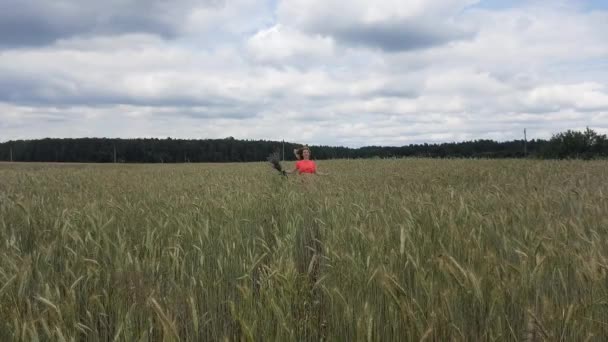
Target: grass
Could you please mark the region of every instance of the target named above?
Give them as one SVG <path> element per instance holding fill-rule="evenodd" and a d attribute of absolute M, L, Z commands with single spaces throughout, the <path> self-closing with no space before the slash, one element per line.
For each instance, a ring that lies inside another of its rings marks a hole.
<path fill-rule="evenodd" d="M 323 177 L 294 176 L 284 179 L 266 164 L 111 165 L 0 164 L 0 340 L 33 341 L 259 340 L 438 341 L 502 340 L 603 341 L 608 335 L 608 163 L 604 161 L 443 160 L 407 159 L 403 160 L 321 161 L 319 166 L 332 175 Z"/>

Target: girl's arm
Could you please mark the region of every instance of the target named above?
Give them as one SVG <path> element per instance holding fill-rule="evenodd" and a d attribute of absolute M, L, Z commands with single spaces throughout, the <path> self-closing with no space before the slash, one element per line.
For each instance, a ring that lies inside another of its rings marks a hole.
<path fill-rule="evenodd" d="M 297 166 L 297 161 L 296 163 L 292 169 L 290 170 L 285 170 L 286 173 L 289 174 L 295 173 L 298 169 Z"/>

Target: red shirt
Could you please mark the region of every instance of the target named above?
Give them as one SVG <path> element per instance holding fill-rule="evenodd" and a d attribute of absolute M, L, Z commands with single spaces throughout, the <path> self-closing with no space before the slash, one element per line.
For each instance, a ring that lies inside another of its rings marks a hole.
<path fill-rule="evenodd" d="M 299 173 L 315 173 L 316 171 L 316 164 L 314 161 L 310 160 L 300 160 L 298 161 L 297 161 L 295 166 L 298 171 L 299 169 Z"/>

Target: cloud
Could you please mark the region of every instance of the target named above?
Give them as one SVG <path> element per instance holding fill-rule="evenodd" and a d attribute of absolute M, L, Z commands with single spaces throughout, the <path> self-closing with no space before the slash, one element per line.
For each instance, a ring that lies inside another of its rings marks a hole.
<path fill-rule="evenodd" d="M 220 50 L 213 53 L 202 52 L 194 54 L 188 50 L 170 45 L 166 42 L 151 40 L 143 35 L 141 44 L 137 44 L 137 37 L 124 37 L 132 44 L 123 48 L 107 49 L 105 39 L 91 41 L 89 49 L 81 49 L 82 41 L 61 43 L 57 46 L 40 49 L 19 49 L 7 51 L 0 55 L 0 101 L 29 105 L 45 106 L 92 105 L 90 106 L 125 104 L 148 106 L 209 106 L 224 107 L 248 102 L 238 92 L 239 88 L 247 85 L 238 81 L 238 72 L 239 57 L 230 51 Z M 232 76 L 234 83 L 227 79 L 227 67 L 237 68 Z M 120 39 L 115 39 L 115 46 L 124 46 Z"/>
<path fill-rule="evenodd" d="M 536 107 L 551 108 L 555 110 L 562 108 L 567 108 L 585 112 L 590 111 L 608 111 L 608 90 L 605 85 L 591 82 L 576 84 L 556 84 L 540 86 L 530 91 L 525 101 L 528 104 L 532 107 Z"/>
<path fill-rule="evenodd" d="M 358 146 L 385 145 L 490 138 L 502 140 L 520 138 L 525 127 L 531 138 L 547 138 L 557 131 L 589 127 L 608 134 L 608 41 L 603 32 L 608 31 L 608 12 L 536 2 L 518 2 L 517 6 L 483 6 L 472 0 L 393 1 L 283 0 L 277 4 L 273 1 L 236 0 L 224 2 L 177 1 L 83 3 L 9 0 L 1 4 L 0 18 L 15 17 L 17 21 L 0 20 L 0 24 L 16 30 L 14 35 L 0 34 L 0 139 L 76 136 L 216 138 L 284 139 L 303 143 Z"/>
<path fill-rule="evenodd" d="M 331 57 L 334 52 L 334 44 L 332 39 L 318 35 L 311 36 L 289 27 L 278 24 L 268 29 L 260 30 L 248 40 L 247 47 L 254 57 L 256 59 L 263 62 L 284 62 L 289 59 L 292 63 L 296 63 L 301 59 L 306 59 L 309 64 L 310 58 L 317 59 L 320 63 L 324 59 Z"/>
<path fill-rule="evenodd" d="M 57 40 L 79 36 L 114 35 L 129 33 L 147 33 L 157 35 L 164 38 L 173 38 L 180 34 L 184 22 L 193 8 L 215 8 L 224 5 L 216 0 L 199 1 L 189 0 L 169 1 L 159 0 L 133 0 L 127 1 L 115 0 L 101 1 L 87 0 L 69 1 L 19 0 L 3 0 L 0 4 L 0 47 L 21 47 L 45 45 L 51 44 Z"/>
<path fill-rule="evenodd" d="M 466 25 L 457 21 L 455 15 L 466 6 L 477 1 L 452 0 L 448 1 L 390 1 L 371 2 L 362 0 L 350 1 L 346 6 L 343 1 L 333 0 L 326 1 L 316 0 L 286 0 L 281 2 L 278 12 L 280 21 L 294 26 L 307 32 L 324 35 L 335 39 L 347 45 L 369 47 L 391 52 L 416 50 L 444 44 L 453 41 L 471 38 L 474 34 L 474 30 Z"/>

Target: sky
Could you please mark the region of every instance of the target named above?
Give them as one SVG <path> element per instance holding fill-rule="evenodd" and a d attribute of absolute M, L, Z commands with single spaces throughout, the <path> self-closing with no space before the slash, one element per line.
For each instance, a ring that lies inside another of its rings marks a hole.
<path fill-rule="evenodd" d="M 356 147 L 372 145 L 399 146 L 415 143 L 431 143 L 486 139 L 502 141 L 523 138 L 523 130 L 527 128 L 528 138 L 550 138 L 552 134 L 571 129 L 581 130 L 587 127 L 604 134 L 608 133 L 608 3 L 604 0 L 408 0 L 73 0 L 0 0 L 0 140 L 81 137 L 135 138 L 140 137 L 269 139 L 300 143 Z"/>

